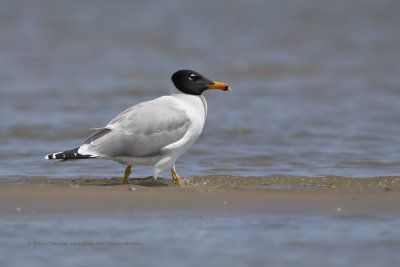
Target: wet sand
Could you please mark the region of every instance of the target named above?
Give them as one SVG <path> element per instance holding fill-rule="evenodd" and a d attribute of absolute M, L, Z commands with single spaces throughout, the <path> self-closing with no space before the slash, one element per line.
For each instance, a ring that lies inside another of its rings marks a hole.
<path fill-rule="evenodd" d="M 19 184 L 5 183 L 0 183 L 0 214 L 14 214 L 18 213 L 31 214 L 64 213 L 91 213 L 138 212 L 165 210 L 174 210 L 187 211 L 191 214 L 218 216 L 227 212 L 236 215 L 252 213 L 334 213 L 349 212 L 354 213 L 400 215 L 400 193 L 397 188 L 384 187 L 372 189 L 368 187 L 362 188 L 358 187 L 316 186 L 289 188 L 275 188 L 260 185 L 261 177 L 258 181 L 258 186 L 215 186 L 192 184 L 183 187 L 173 186 L 172 181 L 162 179 L 156 183 L 143 180 L 130 180 L 131 184 L 123 185 L 117 185 L 119 179 L 92 180 L 84 179 L 76 180 L 31 178 Z M 197 177 L 194 181 L 205 181 Z"/>

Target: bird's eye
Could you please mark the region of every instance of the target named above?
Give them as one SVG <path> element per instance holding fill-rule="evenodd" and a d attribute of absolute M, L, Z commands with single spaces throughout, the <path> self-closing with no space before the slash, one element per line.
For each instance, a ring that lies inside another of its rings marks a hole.
<path fill-rule="evenodd" d="M 198 76 L 194 74 L 190 74 L 189 77 L 190 80 L 195 81 L 200 78 L 198 77 L 200 76 Z"/>

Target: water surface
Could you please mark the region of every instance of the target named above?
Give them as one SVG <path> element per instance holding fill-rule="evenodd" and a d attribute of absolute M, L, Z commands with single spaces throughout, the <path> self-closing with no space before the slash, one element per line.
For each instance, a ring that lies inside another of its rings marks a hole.
<path fill-rule="evenodd" d="M 398 189 L 400 169 L 400 98 L 399 81 L 400 65 L 399 2 L 394 0 L 340 1 L 257 1 L 179 1 L 26 1 L 2 0 L 0 4 L 0 165 L 0 180 L 11 182 L 26 182 L 56 179 L 78 181 L 99 181 L 122 176 L 124 167 L 115 162 L 88 160 L 52 165 L 42 158 L 48 153 L 77 147 L 90 133 L 89 128 L 103 126 L 123 110 L 135 104 L 168 93 L 171 73 L 183 68 L 193 69 L 214 80 L 229 83 L 232 93 L 206 92 L 209 113 L 203 134 L 196 144 L 177 161 L 177 170 L 182 177 L 193 177 L 199 183 L 206 178 L 207 186 L 331 187 Z M 169 263 L 174 266 L 202 266 L 211 261 L 217 266 L 395 266 L 400 260 L 400 217 L 377 214 L 289 214 L 237 211 L 232 214 L 194 214 L 186 210 L 172 216 L 155 211 L 149 214 L 62 214 L 2 215 L 0 222 L 0 242 L 3 266 L 56 266 L 144 265 Z M 135 246 L 35 246 L 27 242 L 141 242 Z M 147 177 L 151 173 L 148 167 L 135 167 L 132 177 Z M 161 173 L 161 177 L 170 178 L 168 173 Z"/>
<path fill-rule="evenodd" d="M 400 175 L 400 112 L 399 101 L 400 45 L 398 3 L 394 1 L 348 1 L 341 3 L 324 3 L 312 0 L 299 3 L 291 1 L 230 1 L 228 6 L 224 3 L 185 1 L 134 2 L 116 1 L 111 4 L 105 2 L 43 1 L 39 4 L 4 1 L 0 4 L 2 43 L 0 47 L 0 111 L 2 115 L 0 131 L 0 177 L 10 179 L 17 177 L 79 177 L 108 178 L 122 175 L 123 167 L 116 163 L 104 161 L 82 161 L 53 166 L 43 159 L 44 154 L 78 146 L 90 132 L 89 128 L 103 126 L 124 109 L 134 104 L 165 94 L 171 85 L 170 76 L 177 69 L 192 68 L 212 79 L 230 84 L 232 93 L 206 92 L 209 108 L 209 114 L 202 137 L 176 164 L 181 176 L 219 175 L 262 176 L 275 175 L 370 177 Z M 134 173 L 138 178 L 150 175 L 149 168 L 137 167 Z"/>
<path fill-rule="evenodd" d="M 51 215 L 45 216 L 31 215 L 3 217 L 0 223 L 1 244 L 7 257 L 3 259 L 3 266 L 41 266 L 45 263 L 61 266 L 104 266 L 112 264 L 131 266 L 157 266 L 169 263 L 175 266 L 203 266 L 211 263 L 215 266 L 286 266 L 290 265 L 303 266 L 395 266 L 399 260 L 398 252 L 400 248 L 400 217 L 361 215 L 356 214 L 346 215 L 263 214 L 257 215 L 251 214 L 236 216 L 229 213 L 222 217 L 208 214 L 200 216 L 190 215 L 186 212 L 171 214 L 153 212 L 150 216 L 146 214 L 133 214 L 95 215 L 91 216 Z"/>

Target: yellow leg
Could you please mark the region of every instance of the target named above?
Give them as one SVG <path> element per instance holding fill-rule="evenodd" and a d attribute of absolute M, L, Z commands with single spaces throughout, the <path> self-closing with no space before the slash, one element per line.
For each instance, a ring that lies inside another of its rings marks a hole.
<path fill-rule="evenodd" d="M 172 169 L 171 171 L 172 175 L 173 178 L 176 183 L 181 186 L 183 185 L 183 183 L 179 176 L 175 170 L 176 169 Z"/>
<path fill-rule="evenodd" d="M 130 174 L 131 174 L 131 165 L 128 165 L 125 170 L 124 177 L 122 183 L 123 184 L 127 184 L 128 179 Z"/>

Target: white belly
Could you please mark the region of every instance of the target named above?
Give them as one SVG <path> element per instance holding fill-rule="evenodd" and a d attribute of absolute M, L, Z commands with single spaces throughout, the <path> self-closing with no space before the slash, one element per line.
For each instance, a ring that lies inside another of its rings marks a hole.
<path fill-rule="evenodd" d="M 110 159 L 118 162 L 124 165 L 133 165 L 131 166 L 145 165 L 149 166 L 153 165 L 156 158 L 159 158 L 157 157 L 147 157 L 143 158 L 125 157 L 117 157 L 113 158 L 110 158 Z"/>

